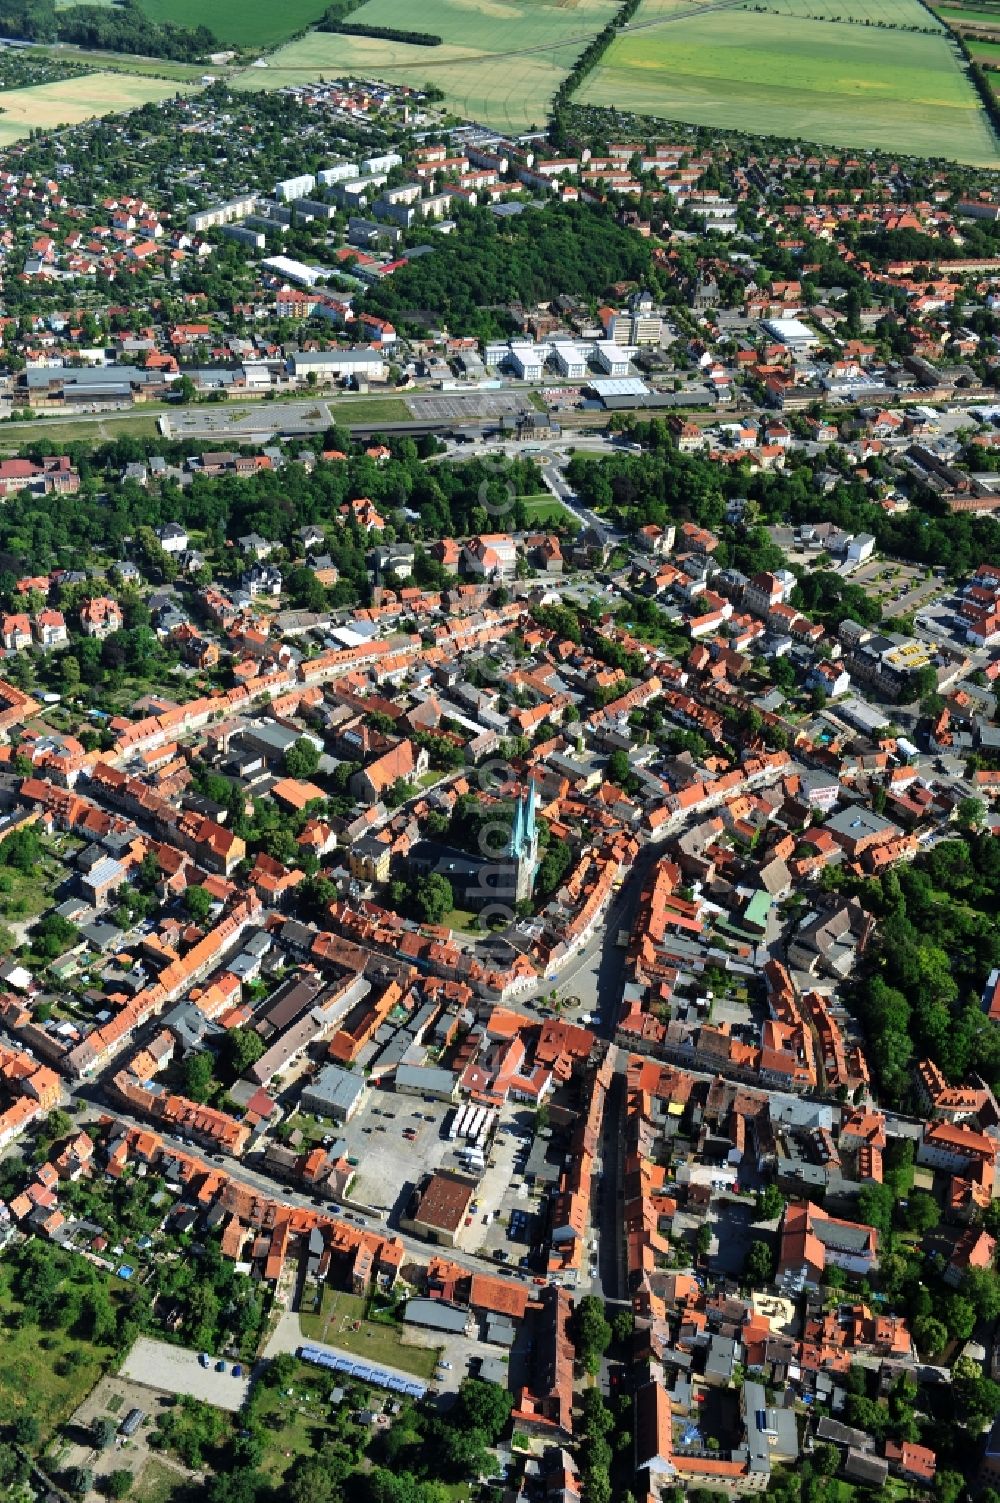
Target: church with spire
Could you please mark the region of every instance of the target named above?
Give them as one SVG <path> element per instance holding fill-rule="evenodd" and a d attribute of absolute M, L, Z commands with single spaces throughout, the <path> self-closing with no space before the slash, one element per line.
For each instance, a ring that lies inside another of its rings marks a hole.
<path fill-rule="evenodd" d="M 531 899 L 538 862 L 538 837 L 536 819 L 536 791 L 534 781 L 530 780 L 527 793 L 518 797 L 507 856 L 515 864 L 515 902 Z"/>

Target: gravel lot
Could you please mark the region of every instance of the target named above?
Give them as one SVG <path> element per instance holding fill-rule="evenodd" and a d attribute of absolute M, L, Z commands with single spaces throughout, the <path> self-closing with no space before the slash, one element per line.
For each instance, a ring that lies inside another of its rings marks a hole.
<path fill-rule="evenodd" d="M 198 1353 L 140 1336 L 120 1369 L 120 1375 L 152 1388 L 177 1395 L 186 1395 L 234 1412 L 240 1409 L 246 1398 L 249 1387 L 249 1377 L 233 1378 L 231 1363 L 227 1361 L 225 1373 L 216 1372 L 214 1364 L 208 1369 L 201 1366 Z"/>

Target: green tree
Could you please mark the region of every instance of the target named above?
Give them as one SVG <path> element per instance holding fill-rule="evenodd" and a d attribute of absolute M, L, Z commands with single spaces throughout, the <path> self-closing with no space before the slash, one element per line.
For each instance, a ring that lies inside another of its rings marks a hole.
<path fill-rule="evenodd" d="M 26 874 L 32 872 L 37 866 L 42 854 L 41 840 L 37 828 L 32 825 L 25 825 L 9 834 L 0 844 L 0 863 Z"/>
<path fill-rule="evenodd" d="M 884 1237 L 891 1232 L 894 1200 L 891 1190 L 885 1184 L 867 1184 L 862 1187 L 857 1196 L 858 1220 L 877 1229 Z"/>
<path fill-rule="evenodd" d="M 91 1428 L 93 1442 L 95 1449 L 103 1451 L 110 1448 L 114 1443 L 117 1431 L 117 1427 L 114 1421 L 105 1415 L 96 1419 Z"/>
<path fill-rule="evenodd" d="M 440 924 L 445 915 L 454 907 L 454 896 L 451 884 L 443 875 L 436 873 L 429 873 L 418 878 L 413 890 L 413 903 L 423 921 L 430 924 Z"/>
<path fill-rule="evenodd" d="M 631 1339 L 635 1329 L 635 1321 L 632 1312 L 626 1309 L 620 1309 L 615 1314 L 611 1322 L 614 1339 L 620 1344 L 624 1344 Z"/>
<path fill-rule="evenodd" d="M 34 1414 L 20 1414 L 13 1422 L 13 1438 L 15 1443 L 30 1451 L 36 1449 L 41 1439 L 41 1431 L 40 1422 Z"/>
<path fill-rule="evenodd" d="M 1000 1384 L 984 1375 L 979 1363 L 961 1356 L 954 1364 L 952 1374 L 957 1413 L 974 1433 L 979 1431 L 1000 1412 Z"/>
<path fill-rule="evenodd" d="M 912 1191 L 909 1197 L 904 1218 L 907 1228 L 922 1235 L 936 1228 L 940 1221 L 940 1209 L 933 1195 L 925 1191 Z"/>
<path fill-rule="evenodd" d="M 984 802 L 981 798 L 973 797 L 966 797 L 959 800 L 956 806 L 955 813 L 957 822 L 962 829 L 969 831 L 974 831 L 981 828 L 986 818 L 986 807 Z"/>
<path fill-rule="evenodd" d="M 757 1219 L 764 1221 L 774 1221 L 783 1213 L 786 1203 L 784 1197 L 775 1183 L 769 1183 L 764 1190 L 758 1193 L 756 1199 Z"/>
<path fill-rule="evenodd" d="M 291 1503 L 331 1503 L 339 1494 L 334 1479 L 319 1455 L 299 1457 L 284 1488 Z"/>
<path fill-rule="evenodd" d="M 38 921 L 31 931 L 30 937 L 31 949 L 45 960 L 52 960 L 65 953 L 78 938 L 78 932 L 75 926 L 55 912 L 51 912 Z"/>
<path fill-rule="evenodd" d="M 956 1340 L 966 1341 L 971 1337 L 976 1321 L 976 1312 L 971 1302 L 960 1294 L 950 1292 L 941 1300 L 941 1315 L 951 1337 Z"/>
<path fill-rule="evenodd" d="M 759 1288 L 770 1283 L 774 1269 L 774 1258 L 772 1250 L 768 1243 L 760 1239 L 754 1239 L 749 1247 L 744 1268 L 744 1279 L 751 1287 Z"/>
<path fill-rule="evenodd" d="M 919 1350 L 929 1357 L 941 1353 L 948 1341 L 948 1330 L 942 1321 L 928 1315 L 919 1317 L 913 1321 L 913 1334 Z"/>
<path fill-rule="evenodd" d="M 293 778 L 307 779 L 315 775 L 318 769 L 321 755 L 320 751 L 309 737 L 302 736 L 290 746 L 284 756 L 285 771 Z"/>
<path fill-rule="evenodd" d="M 486 1436 L 490 1444 L 495 1444 L 500 1438 L 507 1426 L 513 1405 L 511 1393 L 496 1384 L 473 1378 L 464 1378 L 460 1384 L 457 1402 L 450 1415 L 450 1421 L 466 1429 L 478 1430 Z"/>
<path fill-rule="evenodd" d="M 127 1469 L 117 1469 L 108 1474 L 104 1481 L 104 1490 L 111 1499 L 120 1500 L 125 1498 L 131 1489 L 134 1480 L 133 1473 Z"/>
<path fill-rule="evenodd" d="M 4 1443 L 0 1443 L 0 1489 L 6 1489 L 17 1483 L 22 1483 L 27 1480 L 29 1473 L 28 1465 L 18 1453 L 14 1446 Z"/>
<path fill-rule="evenodd" d="M 213 1081 L 213 1060 L 210 1054 L 202 1052 L 192 1052 L 187 1055 L 184 1061 L 183 1076 L 185 1093 L 193 1101 L 200 1103 L 207 1102 Z"/>
<path fill-rule="evenodd" d="M 938 1470 L 935 1476 L 933 1487 L 935 1503 L 956 1503 L 965 1486 L 965 1480 L 962 1474 L 956 1471 L 946 1470 Z"/>
<path fill-rule="evenodd" d="M 617 749 L 609 755 L 606 771 L 607 780 L 627 793 L 631 792 L 638 787 L 638 779 L 633 770 L 627 754 L 624 750 Z"/>
<path fill-rule="evenodd" d="M 196 923 L 204 923 L 211 913 L 214 901 L 209 893 L 202 885 L 190 885 L 184 891 L 184 903 L 188 914 Z"/>
<path fill-rule="evenodd" d="M 593 1375 L 599 1371 L 601 1359 L 611 1343 L 612 1329 L 606 1318 L 603 1302 L 597 1296 L 587 1295 L 582 1298 L 575 1309 L 574 1330 L 577 1358 L 579 1364 L 583 1370 Z"/>
<path fill-rule="evenodd" d="M 977 1321 L 990 1322 L 1000 1316 L 1000 1275 L 992 1268 L 968 1268 L 964 1274 L 960 1287 L 961 1294 L 970 1301 L 976 1311 Z"/>
<path fill-rule="evenodd" d="M 228 1031 L 221 1047 L 221 1061 L 228 1072 L 235 1080 L 242 1077 L 263 1054 L 265 1046 L 259 1034 L 252 1028 L 238 1027 Z"/>

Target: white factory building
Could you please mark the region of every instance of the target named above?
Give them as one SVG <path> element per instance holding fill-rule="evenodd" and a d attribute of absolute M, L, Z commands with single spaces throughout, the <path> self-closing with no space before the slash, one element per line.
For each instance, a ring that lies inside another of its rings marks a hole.
<path fill-rule="evenodd" d="M 602 340 L 594 344 L 594 354 L 599 365 L 608 376 L 617 378 L 629 376 L 631 350 L 611 340 Z"/>
<path fill-rule="evenodd" d="M 583 379 L 587 373 L 587 355 L 576 346 L 567 342 L 556 342 L 552 348 L 552 359 L 559 373 L 563 376 L 570 379 Z"/>
<path fill-rule="evenodd" d="M 546 365 L 550 366 L 562 377 L 569 380 L 586 380 L 592 361 L 607 376 L 620 378 L 629 376 L 634 348 L 622 346 L 611 340 L 577 342 L 561 339 L 533 343 L 527 338 L 516 337 L 506 341 L 493 341 L 485 343 L 482 362 L 489 368 L 510 370 L 521 380 L 541 380 Z"/>
<path fill-rule="evenodd" d="M 541 379 L 548 353 L 548 346 L 535 345 L 529 341 L 523 342 L 512 340 L 509 346 L 508 360 L 516 376 L 521 380 L 536 381 Z"/>

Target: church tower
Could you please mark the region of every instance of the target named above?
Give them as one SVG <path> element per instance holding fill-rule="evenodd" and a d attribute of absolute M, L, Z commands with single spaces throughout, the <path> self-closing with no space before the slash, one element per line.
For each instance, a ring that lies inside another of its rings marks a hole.
<path fill-rule="evenodd" d="M 508 853 L 516 868 L 515 883 L 515 902 L 531 899 L 538 862 L 538 839 L 536 819 L 536 791 L 534 781 L 530 780 L 527 795 L 518 798 Z"/>

